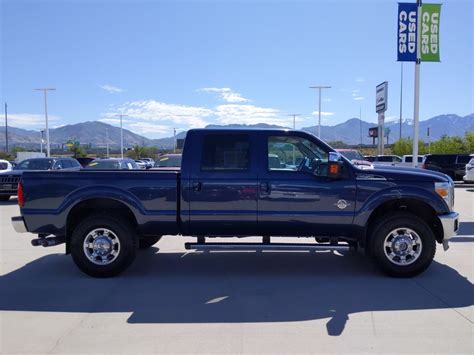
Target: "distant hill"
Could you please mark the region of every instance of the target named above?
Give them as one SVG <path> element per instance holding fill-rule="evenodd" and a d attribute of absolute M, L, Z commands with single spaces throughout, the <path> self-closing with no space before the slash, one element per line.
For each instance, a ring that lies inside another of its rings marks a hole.
<path fill-rule="evenodd" d="M 53 145 L 59 146 L 70 140 L 78 141 L 82 144 L 90 144 L 94 146 L 105 146 L 108 138 L 109 146 L 114 147 L 120 146 L 120 128 L 98 121 L 90 121 L 81 123 L 64 126 L 50 130 L 50 137 Z M 431 140 L 437 140 L 444 134 L 452 136 L 462 136 L 468 131 L 474 131 L 474 113 L 463 117 L 453 114 L 444 114 L 420 122 L 420 139 L 426 140 L 427 128 L 431 126 Z M 368 129 L 377 125 L 356 118 L 352 118 L 343 123 L 332 126 L 321 125 L 322 138 L 327 141 L 342 141 L 347 144 L 359 144 L 362 131 L 362 143 L 371 145 L 372 139 L 368 137 Z M 30 148 L 37 148 L 40 143 L 40 132 L 13 127 L 9 127 L 9 143 L 12 147 L 16 145 Z M 162 149 L 169 149 L 173 147 L 174 137 L 155 139 L 149 139 L 124 128 L 124 145 L 128 147 L 135 145 L 155 146 Z M 261 123 L 253 125 L 232 124 L 228 125 L 209 125 L 205 128 L 284 128 L 276 125 Z M 389 142 L 393 142 L 399 138 L 399 121 L 386 122 L 386 127 L 390 128 Z M 402 137 L 411 137 L 413 128 L 411 120 L 404 120 L 402 124 Z M 4 147 L 5 143 L 4 126 L 0 128 L 0 147 Z M 310 126 L 301 129 L 312 133 L 317 134 L 317 126 Z M 187 132 L 181 132 L 176 135 L 178 139 L 184 138 Z"/>

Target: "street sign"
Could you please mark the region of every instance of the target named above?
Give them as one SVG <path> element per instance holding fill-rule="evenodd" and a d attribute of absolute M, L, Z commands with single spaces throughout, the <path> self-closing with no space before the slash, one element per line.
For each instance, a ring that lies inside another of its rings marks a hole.
<path fill-rule="evenodd" d="M 378 127 L 373 127 L 369 128 L 369 137 L 375 138 L 378 137 Z"/>
<path fill-rule="evenodd" d="M 379 113 L 384 112 L 387 110 L 388 90 L 388 82 L 384 82 L 376 86 L 376 112 Z"/>
<path fill-rule="evenodd" d="M 399 3 L 398 12 L 398 50 L 397 61 L 416 61 L 417 51 L 417 3 Z"/>
<path fill-rule="evenodd" d="M 421 10 L 421 45 L 420 49 L 421 55 L 421 61 L 440 62 L 439 45 L 439 30 L 440 16 L 441 4 L 423 4 Z"/>

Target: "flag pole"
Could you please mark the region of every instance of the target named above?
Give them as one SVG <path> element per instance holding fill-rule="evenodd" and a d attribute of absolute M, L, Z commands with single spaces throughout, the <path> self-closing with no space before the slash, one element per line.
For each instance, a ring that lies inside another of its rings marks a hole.
<path fill-rule="evenodd" d="M 414 95 L 414 112 L 413 119 L 414 117 L 413 132 L 413 167 L 418 167 L 418 158 L 419 128 L 419 103 L 420 81 L 420 67 L 421 63 L 420 52 L 420 36 L 421 38 L 420 23 L 422 3 L 421 0 L 417 0 L 417 33 L 416 54 L 417 56 L 415 66 L 415 72 Z"/>

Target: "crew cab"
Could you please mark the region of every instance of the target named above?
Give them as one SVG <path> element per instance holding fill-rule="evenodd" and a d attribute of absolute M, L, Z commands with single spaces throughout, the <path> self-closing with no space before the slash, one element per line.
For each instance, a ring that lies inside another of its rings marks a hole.
<path fill-rule="evenodd" d="M 361 170 L 325 143 L 307 132 L 288 130 L 195 129 L 188 132 L 184 145 L 181 170 L 169 171 L 116 171 L 84 170 L 76 172 L 25 172 L 19 185 L 18 200 L 21 216 L 11 218 L 16 231 L 38 234 L 32 241 L 33 245 L 51 246 L 66 243 L 66 251 L 82 271 L 94 277 L 109 277 L 124 271 L 137 255 L 137 249 L 150 247 L 164 235 L 196 236 L 196 242 L 184 244 L 187 249 L 323 249 L 356 248 L 370 255 L 385 272 L 395 277 L 407 277 L 419 274 L 429 266 L 435 254 L 436 244 L 441 243 L 447 250 L 449 239 L 455 235 L 458 228 L 458 214 L 453 211 L 454 199 L 453 181 L 444 174 L 420 169 L 385 167 L 368 170 Z M 209 243 L 211 237 L 242 237 L 262 235 L 262 243 L 231 242 Z M 307 243 L 275 243 L 275 238 L 282 237 L 307 237 Z"/>

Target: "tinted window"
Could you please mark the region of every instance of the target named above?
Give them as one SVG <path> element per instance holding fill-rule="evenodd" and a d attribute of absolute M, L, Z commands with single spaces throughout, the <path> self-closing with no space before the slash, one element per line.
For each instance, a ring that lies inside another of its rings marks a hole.
<path fill-rule="evenodd" d="M 411 157 L 405 157 L 405 162 L 411 162 L 409 163 L 413 162 L 413 157 L 409 156 Z M 421 162 L 421 158 L 418 158 L 418 161 Z"/>
<path fill-rule="evenodd" d="M 350 160 L 364 160 L 364 158 L 358 151 L 354 150 L 350 151 L 337 151 L 342 155 Z"/>
<path fill-rule="evenodd" d="M 206 171 L 244 170 L 248 170 L 249 166 L 249 139 L 248 135 L 240 134 L 230 135 L 232 134 L 213 134 L 204 136 L 203 153 L 201 164 L 201 170 Z"/>
<path fill-rule="evenodd" d="M 70 160 L 64 160 L 60 161 L 62 162 L 62 166 L 65 170 L 66 169 L 72 168 L 72 165 Z"/>
<path fill-rule="evenodd" d="M 164 156 L 159 158 L 155 165 L 157 167 L 180 167 L 181 165 L 181 156 Z"/>
<path fill-rule="evenodd" d="M 8 164 L 4 162 L 0 162 L 0 170 L 6 170 L 8 168 Z"/>
<path fill-rule="evenodd" d="M 19 170 L 47 170 L 51 169 L 53 163 L 53 159 L 30 159 L 23 161 L 17 165 L 16 169 Z"/>
<path fill-rule="evenodd" d="M 454 164 L 456 157 L 455 155 L 432 155 L 427 158 L 425 163 L 430 164 L 439 165 L 443 165 L 443 166 L 447 165 Z"/>
<path fill-rule="evenodd" d="M 118 161 L 116 160 L 95 160 L 88 165 L 87 164 L 86 169 L 119 169 L 120 165 Z"/>
<path fill-rule="evenodd" d="M 73 160 L 70 160 L 72 167 L 75 168 L 81 167 L 80 163 L 75 159 L 71 159 Z"/>
<path fill-rule="evenodd" d="M 388 156 L 379 156 L 378 158 L 377 156 L 377 161 L 382 162 L 392 162 L 392 157 Z"/>
<path fill-rule="evenodd" d="M 466 164 L 470 161 L 471 157 L 469 156 L 458 156 L 457 161 L 457 163 L 462 164 Z"/>

